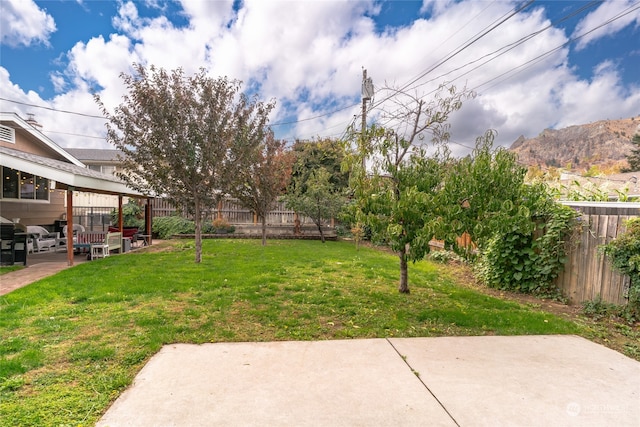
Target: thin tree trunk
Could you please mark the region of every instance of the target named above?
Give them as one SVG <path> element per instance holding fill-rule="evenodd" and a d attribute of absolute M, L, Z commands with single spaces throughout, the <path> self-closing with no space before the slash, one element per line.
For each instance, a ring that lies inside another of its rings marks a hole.
<path fill-rule="evenodd" d="M 400 281 L 398 289 L 400 293 L 410 293 L 410 290 L 408 286 L 408 275 L 407 254 L 407 250 L 405 246 L 399 254 L 400 262 Z"/>
<path fill-rule="evenodd" d="M 324 243 L 325 243 L 325 240 L 321 225 L 321 223 L 320 222 L 316 222 L 317 227 L 319 231 L 321 238 L 321 242 Z"/>
<path fill-rule="evenodd" d="M 195 204 L 195 262 L 200 264 L 202 257 L 202 236 L 201 232 L 202 228 L 201 209 L 199 200 L 196 199 Z"/>
<path fill-rule="evenodd" d="M 263 215 L 262 216 L 262 246 L 266 246 L 267 242 L 266 241 L 266 214 L 265 214 Z"/>

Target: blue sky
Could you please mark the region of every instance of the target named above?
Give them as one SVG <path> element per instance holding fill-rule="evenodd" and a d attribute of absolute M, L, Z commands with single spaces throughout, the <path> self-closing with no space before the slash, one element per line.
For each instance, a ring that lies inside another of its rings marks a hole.
<path fill-rule="evenodd" d="M 182 67 L 188 74 L 204 66 L 212 77 L 225 76 L 239 79 L 265 99 L 276 99 L 277 107 L 270 119 L 279 138 L 340 137 L 351 123 L 359 123 L 362 68 L 366 68 L 377 92 L 368 114 L 369 123 L 394 124 L 387 118 L 396 104 L 409 102 L 393 92 L 399 88 L 428 100 L 434 88 L 444 82 L 477 90 L 477 96 L 452 118 L 452 150 L 462 155 L 486 129 L 497 129 L 499 144 L 508 146 L 521 135 L 532 138 L 544 129 L 640 115 L 640 1 L 618 0 L 601 2 L 476 0 L 376 1 L 300 0 L 279 1 L 187 0 L 180 1 L 0 0 L 0 110 L 34 115 L 47 135 L 64 147 L 109 147 L 104 140 L 104 123 L 91 95 L 96 90 L 109 108 L 116 107 L 124 93 L 120 73 L 130 71 L 132 62 L 151 64 L 168 69 Z"/>

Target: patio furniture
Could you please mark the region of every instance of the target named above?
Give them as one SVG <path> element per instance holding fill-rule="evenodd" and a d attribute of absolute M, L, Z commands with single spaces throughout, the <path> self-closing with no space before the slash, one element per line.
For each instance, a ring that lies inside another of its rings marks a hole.
<path fill-rule="evenodd" d="M 27 235 L 28 234 L 32 240 L 33 246 L 33 251 L 39 252 L 45 250 L 49 250 L 53 247 L 55 247 L 59 238 L 59 233 L 53 233 L 41 226 L 32 226 L 26 226 Z"/>
<path fill-rule="evenodd" d="M 60 248 L 66 249 L 67 243 L 67 224 L 63 228 L 63 237 L 59 237 L 56 242 L 56 252 Z M 85 231 L 85 227 L 79 224 L 73 224 L 73 243 L 77 242 L 77 234 Z"/>
<path fill-rule="evenodd" d="M 92 260 L 98 258 L 104 258 L 108 256 L 109 256 L 109 245 L 102 242 L 100 243 L 92 243 L 91 246 L 91 254 L 90 256 Z"/>

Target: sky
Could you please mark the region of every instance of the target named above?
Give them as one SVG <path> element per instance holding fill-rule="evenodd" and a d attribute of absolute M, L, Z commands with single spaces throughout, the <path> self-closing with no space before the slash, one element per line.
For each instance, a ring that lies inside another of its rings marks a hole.
<path fill-rule="evenodd" d="M 131 74 L 133 63 L 173 70 L 181 67 L 188 76 L 204 68 L 211 78 L 226 77 L 243 81 L 243 91 L 277 103 L 269 121 L 277 137 L 288 141 L 343 137 L 350 126 L 359 129 L 362 118 L 361 88 L 364 68 L 376 91 L 367 106 L 366 123 L 401 128 L 389 118 L 417 99 L 433 103 L 437 87 L 443 84 L 473 91 L 476 97 L 464 101 L 462 109 L 451 116 L 451 148 L 454 155 L 465 155 L 474 145 L 475 139 L 491 128 L 497 132 L 496 145 L 509 146 L 521 135 L 530 139 L 549 127 L 557 129 L 602 120 L 640 116 L 640 0 L 584 1 L 435 0 L 411 1 L 265 0 L 157 0 L 135 1 L 60 0 L 0 0 L 0 111 L 17 113 L 25 119 L 31 114 L 41 124 L 43 133 L 64 148 L 111 148 L 105 138 L 105 121 L 92 95 L 97 93 L 111 112 L 121 102 L 126 90 L 120 74 Z"/>

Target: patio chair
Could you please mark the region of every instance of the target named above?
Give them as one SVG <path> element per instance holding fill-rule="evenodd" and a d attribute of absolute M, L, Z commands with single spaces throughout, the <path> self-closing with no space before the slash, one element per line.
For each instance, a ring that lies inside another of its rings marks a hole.
<path fill-rule="evenodd" d="M 60 248 L 66 249 L 67 241 L 67 225 L 65 225 L 62 230 L 63 236 L 58 238 L 56 244 L 56 252 Z M 85 227 L 79 224 L 73 224 L 73 241 L 76 242 L 77 240 L 75 236 L 80 232 L 85 232 Z"/>
<path fill-rule="evenodd" d="M 49 251 L 51 248 L 56 246 L 57 241 L 59 238 L 59 233 L 52 233 L 43 227 L 39 226 L 27 226 L 26 228 L 31 240 L 33 244 L 33 251 L 38 252 L 45 250 Z"/>

